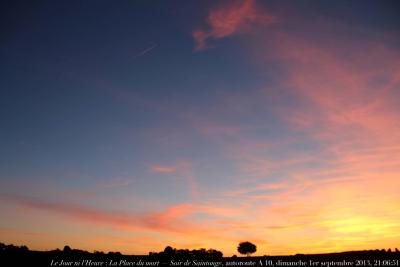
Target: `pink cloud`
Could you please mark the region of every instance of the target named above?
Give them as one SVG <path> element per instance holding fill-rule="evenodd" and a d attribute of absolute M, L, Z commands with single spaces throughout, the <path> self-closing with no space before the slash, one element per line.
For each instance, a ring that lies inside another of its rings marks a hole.
<path fill-rule="evenodd" d="M 56 213 L 80 220 L 92 223 L 96 225 L 106 225 L 118 228 L 133 230 L 138 230 L 161 231 L 181 233 L 192 230 L 195 230 L 197 227 L 186 222 L 183 217 L 188 214 L 189 205 L 179 205 L 171 207 L 163 212 L 158 212 L 143 214 L 129 214 L 122 212 L 116 212 L 106 211 L 82 205 L 71 204 L 59 202 L 54 202 L 39 200 L 35 198 L 16 196 L 3 196 L 2 198 L 7 201 L 14 203 L 26 208 L 35 209 Z M 183 225 L 186 227 L 178 227 L 178 225 Z"/>
<path fill-rule="evenodd" d="M 344 164 L 348 164 L 352 159 L 356 158 L 366 163 L 372 160 L 371 156 L 378 162 L 382 163 L 392 161 L 397 158 L 398 152 L 393 149 L 400 139 L 400 126 L 397 119 L 400 111 L 395 100 L 399 95 L 396 89 L 399 85 L 398 75 L 400 54 L 394 50 L 374 42 L 355 43 L 349 42 L 348 46 L 327 47 L 317 43 L 286 36 L 280 40 L 280 55 L 286 60 L 286 65 L 289 75 L 288 82 L 301 99 L 309 103 L 308 107 L 296 108 L 286 108 L 282 114 L 296 128 L 307 133 L 316 140 L 329 144 L 327 150 Z M 343 55 L 351 55 L 350 59 Z M 375 51 L 372 55 L 369 51 Z"/>
<path fill-rule="evenodd" d="M 285 72 L 284 79 L 278 81 L 277 85 L 297 99 L 299 105 L 276 105 L 277 114 L 295 133 L 299 133 L 318 146 L 318 150 L 310 150 L 310 156 L 298 156 L 298 162 L 286 157 L 281 163 L 254 157 L 244 165 L 248 171 L 267 175 L 272 170 L 281 168 L 286 169 L 297 165 L 293 172 L 276 183 L 258 183 L 243 190 L 235 192 L 236 197 L 247 197 L 256 203 L 266 203 L 264 211 L 258 209 L 260 221 L 267 213 L 269 220 L 268 229 L 287 235 L 289 239 L 318 242 L 311 246 L 300 246 L 303 252 L 317 249 L 322 251 L 367 248 L 373 247 L 372 239 L 379 243 L 392 244 L 398 237 L 397 230 L 399 198 L 393 187 L 399 183 L 397 178 L 400 171 L 400 151 L 398 145 L 400 141 L 399 106 L 399 64 L 400 54 L 394 49 L 378 41 L 360 41 L 352 39 L 318 40 L 317 38 L 292 35 L 268 36 L 268 41 L 276 37 L 276 47 L 271 47 L 265 59 L 269 61 L 272 57 L 280 62 Z M 270 231 L 270 241 L 278 243 L 281 236 Z M 264 51 L 265 43 L 259 40 L 259 51 Z M 338 240 L 342 240 L 339 246 L 332 245 Z M 318 243 L 322 236 L 325 243 Z M 289 245 L 285 249 L 292 250 Z"/>
<path fill-rule="evenodd" d="M 59 202 L 46 201 L 35 198 L 19 196 L 5 195 L 0 197 L 5 202 L 16 204 L 22 208 L 40 210 L 48 212 L 51 214 L 59 214 L 79 221 L 86 222 L 96 226 L 109 226 L 116 229 L 120 229 L 132 231 L 147 231 L 151 232 L 178 235 L 182 234 L 192 236 L 203 235 L 203 232 L 208 232 L 210 238 L 217 234 L 217 228 L 213 225 L 206 226 L 200 221 L 190 219 L 191 215 L 202 214 L 212 218 L 234 218 L 238 213 L 236 210 L 228 207 L 217 207 L 213 205 L 203 204 L 193 204 L 185 203 L 173 205 L 162 211 L 152 211 L 144 213 L 129 213 L 118 211 L 108 211 L 83 205 L 74 204 Z"/>
<path fill-rule="evenodd" d="M 150 171 L 156 173 L 175 173 L 177 171 L 176 168 L 177 167 L 171 166 L 157 164 L 153 164 L 155 165 L 151 165 L 149 168 Z"/>
<path fill-rule="evenodd" d="M 261 13 L 253 0 L 247 0 L 243 1 L 237 1 L 230 5 L 217 8 L 210 11 L 207 18 L 208 30 L 197 30 L 193 31 L 193 37 L 195 41 L 195 51 L 205 50 L 211 46 L 207 43 L 211 40 L 215 40 L 238 34 L 239 33 L 247 31 L 250 25 L 258 24 L 265 25 L 270 24 L 276 21 L 275 17 Z"/>

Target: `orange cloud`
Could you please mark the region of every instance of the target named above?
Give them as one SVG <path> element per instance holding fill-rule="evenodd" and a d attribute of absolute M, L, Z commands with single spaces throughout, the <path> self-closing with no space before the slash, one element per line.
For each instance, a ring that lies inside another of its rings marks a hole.
<path fill-rule="evenodd" d="M 246 0 L 244 1 L 237 1 L 229 6 L 225 6 L 214 9 L 209 12 L 207 20 L 208 28 L 207 30 L 196 30 L 193 32 L 193 36 L 195 43 L 195 51 L 198 51 L 206 49 L 210 47 L 209 40 L 215 40 L 238 34 L 238 33 L 246 31 L 251 24 L 269 24 L 275 22 L 275 17 L 268 15 L 262 14 L 256 6 L 254 0 Z"/>
<path fill-rule="evenodd" d="M 189 206 L 185 205 L 179 205 L 172 207 L 161 213 L 135 214 L 128 214 L 121 212 L 110 212 L 92 208 L 86 206 L 62 203 L 44 201 L 33 198 L 14 196 L 1 197 L 8 201 L 24 207 L 42 210 L 54 213 L 65 215 L 79 220 L 102 225 L 107 225 L 119 228 L 136 230 L 138 229 L 154 231 L 162 231 L 182 233 L 187 231 L 194 230 L 195 226 L 191 225 L 181 219 L 187 214 Z M 177 225 L 184 225 L 187 227 L 181 227 Z"/>
<path fill-rule="evenodd" d="M 151 165 L 149 168 L 150 171 L 156 173 L 174 173 L 176 172 L 176 168 L 173 166 L 168 166 L 164 165 L 154 164 L 155 165 Z"/>
<path fill-rule="evenodd" d="M 214 247 L 232 253 L 230 244 L 236 244 L 239 236 L 238 231 L 250 231 L 252 225 L 237 218 L 243 216 L 242 211 L 236 207 L 214 202 L 210 203 L 184 203 L 170 206 L 160 211 L 151 211 L 143 213 L 137 213 L 117 211 L 109 211 L 84 205 L 49 201 L 28 197 L 5 195 L 1 196 L 2 203 L 7 203 L 7 207 L 13 212 L 14 216 L 23 216 L 31 218 L 32 222 L 38 221 L 39 225 L 50 221 L 53 223 L 74 225 L 74 233 L 81 231 L 89 225 L 91 230 L 101 229 L 102 235 L 93 238 L 106 239 L 105 235 L 121 235 L 121 230 L 124 237 L 128 234 L 123 231 L 128 231 L 130 236 L 143 236 L 135 241 L 135 252 L 161 251 L 166 245 L 185 248 Z M 54 242 L 58 244 L 60 239 L 72 241 L 70 245 L 83 244 L 78 238 L 74 239 L 70 237 L 49 235 L 49 238 L 53 238 L 52 245 L 43 241 L 36 242 L 36 246 L 40 243 L 40 247 L 48 249 L 54 248 Z M 12 233 L 6 229 L 8 240 L 14 241 L 16 237 L 22 238 L 26 233 L 36 229 L 28 224 Z M 107 250 L 112 246 L 126 251 L 130 248 L 118 243 L 118 237 L 113 237 L 109 240 L 118 244 L 107 246 Z M 99 247 L 92 244 L 91 249 Z M 226 231 L 227 227 L 231 230 Z M 90 234 L 85 232 L 86 236 Z"/>
<path fill-rule="evenodd" d="M 268 54 L 262 59 L 279 61 L 284 74 L 276 79 L 275 87 L 296 100 L 296 105 L 287 105 L 284 99 L 279 99 L 272 107 L 281 120 L 287 124 L 295 139 L 261 140 L 246 138 L 247 127 L 235 124 L 231 127 L 228 123 L 197 120 L 195 124 L 200 132 L 215 139 L 230 159 L 235 160 L 237 171 L 232 178 L 232 190 L 223 194 L 230 202 L 234 199 L 245 203 L 240 208 L 250 220 L 230 224 L 235 231 L 249 235 L 255 233 L 266 238 L 267 243 L 260 246 L 262 250 L 279 254 L 292 253 L 311 253 L 376 248 L 377 244 L 393 248 L 400 239 L 398 225 L 400 200 L 396 191 L 400 169 L 400 126 L 399 121 L 400 55 L 397 50 L 385 45 L 381 41 L 346 39 L 322 39 L 293 35 L 282 35 L 268 36 L 270 42 L 276 41 L 276 47 L 267 46 L 265 42 L 257 40 L 258 51 Z M 260 94 L 249 89 L 237 105 L 244 109 L 259 105 Z M 290 149 L 298 144 L 313 145 L 309 148 L 298 151 Z M 273 158 L 275 151 L 289 151 L 284 157 Z M 264 100 L 268 102 L 271 84 L 269 84 Z M 245 231 L 249 225 L 252 231 Z M 258 58 L 264 57 L 258 53 Z"/>
<path fill-rule="evenodd" d="M 398 102 L 399 96 L 399 70 L 400 54 L 394 49 L 379 42 L 348 40 L 321 40 L 281 34 L 277 39 L 277 46 L 266 56 L 269 60 L 272 56 L 280 62 L 286 77 L 277 84 L 296 97 L 297 105 L 276 105 L 277 114 L 290 126 L 292 131 L 306 137 L 304 143 L 311 142 L 319 148 L 309 150 L 309 155 L 300 153 L 293 159 L 287 157 L 280 162 L 254 157 L 243 165 L 246 171 L 262 174 L 266 177 L 276 169 L 289 169 L 290 172 L 273 183 L 258 183 L 236 193 L 236 197 L 246 197 L 254 203 L 264 203 L 264 210 L 258 210 L 258 220 L 268 219 L 267 234 L 270 242 L 280 247 L 281 251 L 317 252 L 375 248 L 377 244 L 393 248 L 400 238 L 399 233 L 399 195 L 394 188 L 398 188 L 400 168 L 400 126 L 398 118 L 400 113 Z"/>
<path fill-rule="evenodd" d="M 113 211 L 106 211 L 89 207 L 88 206 L 56 202 L 45 201 L 29 197 L 4 195 L 0 198 L 9 203 L 13 203 L 26 208 L 42 210 L 52 213 L 64 215 L 81 221 L 85 221 L 97 225 L 105 225 L 121 229 L 136 231 L 136 230 L 160 232 L 189 235 L 198 235 L 206 229 L 201 223 L 190 222 L 189 217 L 197 214 L 201 214 L 217 218 L 233 218 L 239 213 L 234 209 L 220 207 L 216 207 L 212 205 L 204 204 L 192 204 L 186 203 L 174 205 L 169 207 L 163 211 L 159 212 L 135 213 L 137 214 Z M 211 235 L 213 227 L 206 228 Z"/>

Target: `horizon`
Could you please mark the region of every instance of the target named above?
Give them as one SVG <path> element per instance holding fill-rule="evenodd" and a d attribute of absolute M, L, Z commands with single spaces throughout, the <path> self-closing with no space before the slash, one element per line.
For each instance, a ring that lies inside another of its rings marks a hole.
<path fill-rule="evenodd" d="M 326 253 L 399 247 L 400 241 L 400 37 L 400 4 L 396 1 L 281 1 L 277 0 L 163 1 L 44 1 L 8 1 L 0 10 L 3 32 L 0 44 L 0 93 L 0 228 L 1 242 L 27 245 L 30 249 L 43 251 L 67 245 L 87 251 L 118 251 L 125 254 L 139 254 L 162 250 L 167 246 L 190 249 L 207 248 L 219 249 L 226 256 L 233 256 L 240 241 L 249 241 L 257 245 L 256 255 L 285 255 Z"/>
<path fill-rule="evenodd" d="M 267 257 L 289 257 L 302 255 L 307 256 L 317 255 L 334 254 L 358 253 L 362 252 L 363 253 L 370 252 L 374 253 L 379 252 L 399 254 L 400 252 L 397 247 L 395 248 L 379 248 L 364 250 L 339 251 L 335 251 L 316 254 L 305 254 L 299 253 L 276 255 L 272 255 L 266 254 L 262 255 L 258 255 L 257 252 L 251 253 L 249 255 L 243 254 L 237 251 L 237 253 L 228 256 L 224 255 L 221 257 L 227 258 L 238 257 L 236 258 Z M 108 254 L 119 253 L 119 251 L 99 251 L 95 250 L 91 251 L 83 250 L 79 248 L 74 248 L 67 245 L 62 248 L 55 248 L 48 250 L 32 250 L 25 245 L 21 244 L 5 244 L 0 241 L 0 245 L 12 246 L 16 249 L 21 249 L 24 250 L 25 246 L 28 251 L 35 252 L 55 252 L 53 251 L 65 252 L 70 250 L 74 251 L 94 254 L 98 253 L 103 254 Z M 146 254 L 120 254 L 124 256 L 156 256 L 153 254 L 160 254 L 165 253 L 165 249 L 168 247 L 170 247 L 176 252 L 182 250 L 189 250 L 185 248 L 176 248 L 167 245 L 163 251 L 150 251 Z M 199 250 L 206 250 L 204 251 L 212 250 L 218 252 L 220 251 L 216 248 L 197 248 L 188 251 Z"/>

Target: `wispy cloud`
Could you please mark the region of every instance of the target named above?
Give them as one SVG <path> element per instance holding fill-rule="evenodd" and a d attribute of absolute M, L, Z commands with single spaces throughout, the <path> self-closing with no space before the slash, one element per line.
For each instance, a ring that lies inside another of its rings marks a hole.
<path fill-rule="evenodd" d="M 149 166 L 149 171 L 155 173 L 175 173 L 177 170 L 175 166 L 171 166 L 156 164 L 152 164 L 154 165 Z"/>
<path fill-rule="evenodd" d="M 199 223 L 189 222 L 188 217 L 195 214 L 206 214 L 213 217 L 222 218 L 236 214 L 234 211 L 226 208 L 209 206 L 204 204 L 194 204 L 184 203 L 171 206 L 163 211 L 157 211 L 142 213 L 129 213 L 118 211 L 108 211 L 87 206 L 67 203 L 63 202 L 47 201 L 41 199 L 29 197 L 9 195 L 2 195 L 1 199 L 6 202 L 16 204 L 23 207 L 31 209 L 35 209 L 57 214 L 61 214 L 73 219 L 97 225 L 104 225 L 113 227 L 118 229 L 149 231 L 170 233 L 183 234 L 190 234 L 200 233 L 207 229 Z M 211 231 L 212 227 L 207 230 Z"/>
<path fill-rule="evenodd" d="M 251 0 L 247 0 L 243 1 L 236 1 L 227 6 L 222 6 L 211 10 L 208 15 L 207 19 L 208 29 L 201 29 L 193 31 L 193 36 L 195 43 L 195 51 L 203 50 L 212 47 L 209 43 L 210 40 L 215 40 L 238 34 L 249 30 L 249 25 L 264 24 L 268 24 L 272 23 L 277 19 L 273 16 L 263 14 L 255 5 L 255 1 Z"/>

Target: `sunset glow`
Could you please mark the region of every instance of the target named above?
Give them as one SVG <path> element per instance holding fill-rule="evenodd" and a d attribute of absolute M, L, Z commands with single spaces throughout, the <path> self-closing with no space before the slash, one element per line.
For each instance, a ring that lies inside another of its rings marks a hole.
<path fill-rule="evenodd" d="M 27 245 L 30 249 L 49 250 L 66 245 L 85 250 L 117 251 L 128 254 L 147 254 L 151 251 L 161 251 L 168 245 L 178 248 L 212 248 L 220 250 L 227 256 L 236 254 L 239 241 L 250 241 L 257 245 L 256 255 L 282 255 L 400 247 L 400 92 L 399 5 L 393 1 L 245 1 L 128 1 L 119 3 L 66 1 L 42 2 L 25 7 L 13 7 L 21 13 L 21 20 L 5 17 L 11 21 L 0 48 L 2 69 L 0 111 L 2 125 L 0 131 L 0 242 Z"/>

